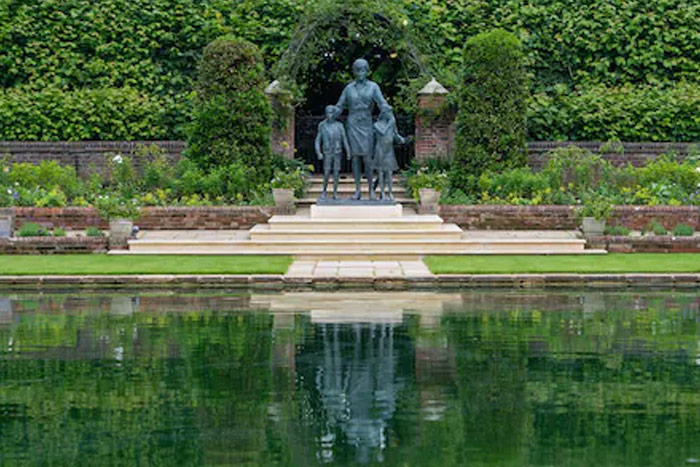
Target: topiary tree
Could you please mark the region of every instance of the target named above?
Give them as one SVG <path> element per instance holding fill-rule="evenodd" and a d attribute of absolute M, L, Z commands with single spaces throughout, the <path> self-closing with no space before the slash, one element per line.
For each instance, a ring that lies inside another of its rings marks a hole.
<path fill-rule="evenodd" d="M 262 57 L 257 47 L 248 41 L 225 35 L 205 47 L 198 72 L 194 118 L 189 130 L 187 156 L 205 170 L 217 166 L 239 164 L 256 169 L 264 180 L 270 180 L 270 158 L 271 106 L 264 92 L 266 81 Z"/>
<path fill-rule="evenodd" d="M 512 34 L 502 30 L 493 30 L 468 39 L 465 46 L 463 58 L 463 73 L 458 96 L 458 109 L 455 159 L 451 173 L 451 185 L 470 194 L 477 191 L 479 175 L 486 170 L 496 171 L 526 165 L 526 135 L 525 116 L 528 97 L 528 86 L 523 54 L 519 40 Z"/>

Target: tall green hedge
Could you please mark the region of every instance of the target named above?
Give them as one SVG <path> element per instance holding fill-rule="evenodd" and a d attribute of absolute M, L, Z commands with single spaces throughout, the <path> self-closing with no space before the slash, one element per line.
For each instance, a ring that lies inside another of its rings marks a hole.
<path fill-rule="evenodd" d="M 681 82 L 667 87 L 647 85 L 638 86 L 628 85 L 617 87 L 595 86 L 588 89 L 571 93 L 564 90 L 550 94 L 542 93 L 535 96 L 529 110 L 528 121 L 530 139 L 584 140 L 659 141 L 700 141 L 700 84 Z"/>
<path fill-rule="evenodd" d="M 456 150 L 452 173 L 452 185 L 472 193 L 476 188 L 479 175 L 486 170 L 496 171 L 526 165 L 526 142 L 525 115 L 528 97 L 527 77 L 523 62 L 523 54 L 519 40 L 512 34 L 502 30 L 494 30 L 473 37 L 467 41 L 464 51 L 464 67 L 461 86 L 458 91 L 459 107 L 457 123 Z"/>
<path fill-rule="evenodd" d="M 318 7 L 317 0 L 102 0 L 13 0 L 0 2 L 0 89 L 0 107 L 16 109 L 4 115 L 0 139 L 33 139 L 38 132 L 25 130 L 25 114 L 35 112 L 50 121 L 52 113 L 72 113 L 75 106 L 59 100 L 45 109 L 33 104 L 47 88 L 68 93 L 109 89 L 135 96 L 128 107 L 138 106 L 141 99 L 162 103 L 164 119 L 147 119 L 141 139 L 153 132 L 172 138 L 182 138 L 198 62 L 206 44 L 227 33 L 252 41 L 261 49 L 266 69 L 276 63 L 292 37 L 298 18 Z M 384 0 L 402 18 L 398 23 L 408 32 L 425 39 L 431 60 L 429 71 L 448 87 L 456 83 L 463 45 L 468 38 L 495 27 L 516 33 L 522 44 L 528 73 L 532 75 L 531 91 L 542 98 L 530 111 L 542 116 L 560 113 L 561 94 L 573 93 L 580 105 L 593 105 L 600 93 L 617 95 L 622 107 L 632 109 L 640 102 L 636 95 L 618 89 L 655 87 L 665 91 L 657 97 L 666 103 L 676 100 L 675 85 L 685 81 L 688 87 L 700 86 L 700 3 L 696 0 L 654 1 L 636 0 Z M 550 128 L 541 121 L 533 126 L 533 138 L 605 139 L 607 133 L 602 126 L 600 131 Z M 97 111 L 91 117 L 100 120 L 98 132 L 88 120 L 67 136 L 79 140 L 83 134 L 100 134 L 104 139 L 120 138 L 124 133 L 109 123 L 115 116 Z M 626 118 L 617 134 L 645 139 L 635 128 L 641 122 Z M 688 141 L 692 135 L 665 130 L 654 136 L 659 139 Z M 687 114 L 673 111 L 663 118 L 673 120 Z M 45 132 L 51 140 L 65 138 L 53 130 Z M 381 72 L 372 77 L 387 89 Z M 28 103 L 29 109 L 18 108 L 12 100 Z M 564 112 L 551 120 L 570 118 Z"/>
<path fill-rule="evenodd" d="M 253 167 L 258 166 L 270 156 L 271 107 L 264 90 L 267 81 L 260 52 L 256 46 L 248 41 L 230 36 L 225 36 L 214 41 L 205 47 L 198 74 L 197 93 L 193 122 L 188 135 L 188 157 L 205 169 L 237 163 Z"/>

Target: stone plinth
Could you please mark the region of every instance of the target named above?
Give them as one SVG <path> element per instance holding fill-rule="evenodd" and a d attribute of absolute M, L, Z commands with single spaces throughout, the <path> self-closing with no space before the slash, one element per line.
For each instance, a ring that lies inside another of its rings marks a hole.
<path fill-rule="evenodd" d="M 393 205 L 369 205 L 347 206 L 319 205 L 312 205 L 310 209 L 310 218 L 317 219 L 374 219 L 399 218 L 403 216 L 403 209 L 401 204 Z"/>

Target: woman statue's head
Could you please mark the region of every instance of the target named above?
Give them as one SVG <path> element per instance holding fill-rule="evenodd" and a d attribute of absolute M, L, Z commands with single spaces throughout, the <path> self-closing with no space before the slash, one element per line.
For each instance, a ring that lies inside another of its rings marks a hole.
<path fill-rule="evenodd" d="M 369 73 L 369 66 L 368 62 L 364 59 L 360 58 L 360 59 L 355 60 L 352 67 L 354 76 L 355 76 L 356 80 L 360 81 L 364 81 Z"/>

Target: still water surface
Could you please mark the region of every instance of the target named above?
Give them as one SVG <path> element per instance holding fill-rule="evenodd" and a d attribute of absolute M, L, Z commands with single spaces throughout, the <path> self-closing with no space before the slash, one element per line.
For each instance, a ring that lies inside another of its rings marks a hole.
<path fill-rule="evenodd" d="M 106 294 L 0 295 L 0 465 L 400 465 L 421 466 L 478 465 L 667 466 L 700 464 L 700 297 L 690 293 L 636 292 L 523 292 L 483 291 L 462 293 L 231 293 L 110 295 Z"/>

